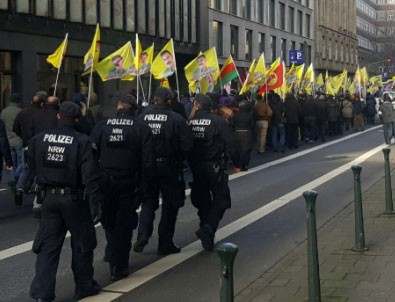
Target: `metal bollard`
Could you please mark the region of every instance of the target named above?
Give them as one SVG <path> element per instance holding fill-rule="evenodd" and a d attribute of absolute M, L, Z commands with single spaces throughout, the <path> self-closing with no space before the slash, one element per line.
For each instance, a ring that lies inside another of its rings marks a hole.
<path fill-rule="evenodd" d="M 308 255 L 308 286 L 309 302 L 320 302 L 321 300 L 320 280 L 319 267 L 318 255 L 317 240 L 316 217 L 315 210 L 315 205 L 317 196 L 317 192 L 312 190 L 308 190 L 303 193 L 306 202 L 307 218 Z"/>
<path fill-rule="evenodd" d="M 385 201 L 386 205 L 385 214 L 394 214 L 393 209 L 392 191 L 391 178 L 390 165 L 389 158 L 390 148 L 383 148 L 382 150 L 384 154 L 385 164 L 384 162 L 385 176 Z"/>
<path fill-rule="evenodd" d="M 352 249 L 353 251 L 360 252 L 366 251 L 368 250 L 365 244 L 364 226 L 363 219 L 362 201 L 361 184 L 360 174 L 361 174 L 362 167 L 358 165 L 353 165 L 351 168 L 353 172 L 354 176 L 354 191 L 355 213 L 355 245 Z"/>
<path fill-rule="evenodd" d="M 220 302 L 234 302 L 233 272 L 233 267 L 236 255 L 238 251 L 238 246 L 234 244 L 230 243 L 222 243 L 216 247 L 216 251 L 220 258 L 221 262 L 221 281 L 220 298 Z"/>

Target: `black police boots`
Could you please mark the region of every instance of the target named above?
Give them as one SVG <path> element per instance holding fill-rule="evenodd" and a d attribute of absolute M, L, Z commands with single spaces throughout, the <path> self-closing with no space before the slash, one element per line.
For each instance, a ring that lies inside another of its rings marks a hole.
<path fill-rule="evenodd" d="M 214 248 L 214 234 L 212 231 L 210 226 L 208 225 L 203 225 L 195 234 L 201 241 L 203 248 L 207 251 L 212 251 Z"/>
<path fill-rule="evenodd" d="M 134 251 L 138 253 L 144 252 L 143 251 L 145 247 L 148 243 L 148 240 L 146 239 L 137 239 L 137 240 L 134 245 L 133 248 Z"/>
<path fill-rule="evenodd" d="M 157 254 L 160 255 L 168 255 L 178 253 L 180 253 L 181 249 L 181 248 L 173 243 L 165 245 L 162 244 L 159 244 Z"/>
<path fill-rule="evenodd" d="M 75 299 L 79 300 L 90 296 L 96 295 L 100 292 L 101 288 L 99 284 L 94 280 L 93 281 L 92 286 L 88 288 L 79 288 L 77 287 L 75 291 L 74 298 Z"/>
<path fill-rule="evenodd" d="M 50 299 L 43 299 L 40 298 L 35 300 L 37 302 L 51 302 L 54 300 Z"/>
<path fill-rule="evenodd" d="M 111 280 L 113 281 L 117 281 L 121 279 L 125 278 L 130 275 L 129 270 L 127 267 L 123 268 L 118 267 L 110 263 L 110 268 Z"/>
<path fill-rule="evenodd" d="M 17 189 L 15 195 L 14 199 L 15 205 L 20 206 L 22 206 L 23 202 L 23 190 L 21 189 Z"/>

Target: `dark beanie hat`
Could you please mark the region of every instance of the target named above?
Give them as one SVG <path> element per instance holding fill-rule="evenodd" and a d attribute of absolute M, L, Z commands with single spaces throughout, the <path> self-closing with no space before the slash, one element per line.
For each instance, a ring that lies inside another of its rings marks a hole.
<path fill-rule="evenodd" d="M 18 93 L 12 93 L 10 97 L 10 102 L 17 103 L 21 102 L 22 99 L 20 94 Z"/>
<path fill-rule="evenodd" d="M 196 94 L 195 99 L 199 104 L 201 104 L 203 109 L 212 109 L 213 107 L 213 103 L 210 97 L 206 95 L 202 94 Z"/>
<path fill-rule="evenodd" d="M 60 106 L 59 113 L 62 118 L 80 118 L 81 116 L 81 111 L 79 106 L 78 105 L 74 103 L 69 101 L 64 101 Z"/>
<path fill-rule="evenodd" d="M 138 107 L 138 103 L 136 99 L 133 95 L 129 94 L 124 94 L 126 95 L 122 95 L 118 100 L 120 102 L 128 105 L 131 106 L 131 109 L 137 109 Z"/>
<path fill-rule="evenodd" d="M 154 97 L 162 98 L 160 99 L 166 100 L 173 99 L 174 97 L 174 95 L 171 90 L 165 87 L 159 87 L 155 90 Z"/>

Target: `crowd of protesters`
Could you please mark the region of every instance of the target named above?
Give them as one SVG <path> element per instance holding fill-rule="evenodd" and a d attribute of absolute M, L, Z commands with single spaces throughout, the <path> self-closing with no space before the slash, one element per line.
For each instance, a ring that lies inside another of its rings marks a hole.
<path fill-rule="evenodd" d="M 306 94 L 287 94 L 284 99 L 272 91 L 265 96 L 255 95 L 238 95 L 237 91 L 231 90 L 229 94 L 225 93 L 221 94 L 214 93 L 208 94 L 212 100 L 215 112 L 225 118 L 235 133 L 239 143 L 240 153 L 241 171 L 247 171 L 252 151 L 262 155 L 267 151 L 284 153 L 288 149 L 296 149 L 303 143 L 312 143 L 316 141 L 326 141 L 327 137 L 339 135 L 349 131 L 363 131 L 366 124 L 374 124 L 378 112 L 375 98 L 369 94 L 363 102 L 357 95 L 343 94 L 335 97 L 323 94 L 318 94 L 314 97 Z M 22 110 L 22 98 L 17 92 L 11 95 L 9 105 L 2 111 L 0 116 L 5 125 L 13 167 L 8 183 L 16 197 L 15 201 L 17 205 L 21 205 L 23 195 L 29 191 L 34 178 L 24 163 L 24 153 L 30 139 L 35 135 L 56 125 L 56 116 L 60 101 L 57 97 L 49 96 L 45 91 L 38 91 L 33 97 L 30 105 Z M 74 93 L 69 100 L 77 104 L 81 109 L 83 117 L 78 126 L 79 131 L 89 135 L 91 130 L 100 119 L 116 114 L 110 110 L 106 112 L 97 102 L 97 95 L 93 92 L 90 101 L 90 105 L 87 109 L 87 96 L 81 93 Z M 192 118 L 193 113 L 193 104 L 191 95 L 187 93 L 179 96 L 175 92 L 175 97 L 172 103 L 172 109 L 186 119 Z M 392 107 L 385 104 L 391 101 L 388 95 L 380 109 L 380 116 L 385 128 L 385 140 L 388 144 L 393 135 L 392 120 Z M 139 114 L 146 108 L 144 103 L 139 109 Z"/>

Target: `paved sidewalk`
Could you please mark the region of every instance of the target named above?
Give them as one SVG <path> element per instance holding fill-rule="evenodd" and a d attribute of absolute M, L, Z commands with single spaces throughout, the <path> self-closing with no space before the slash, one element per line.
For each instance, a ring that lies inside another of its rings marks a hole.
<path fill-rule="evenodd" d="M 353 201 L 342 211 L 318 230 L 318 242 L 320 269 L 322 302 L 395 302 L 395 216 L 383 215 L 385 204 L 384 177 L 374 185 L 366 190 L 362 195 L 365 230 L 365 241 L 369 251 L 362 253 L 356 253 L 351 250 L 355 242 L 354 227 L 354 206 Z M 307 242 L 304 242 L 242 291 L 236 295 L 235 302 L 295 302 L 308 301 L 307 262 Z"/>

